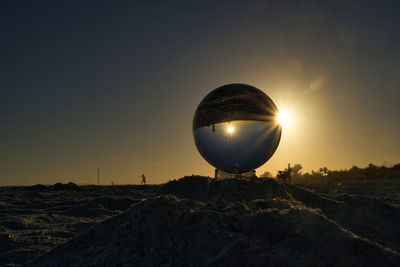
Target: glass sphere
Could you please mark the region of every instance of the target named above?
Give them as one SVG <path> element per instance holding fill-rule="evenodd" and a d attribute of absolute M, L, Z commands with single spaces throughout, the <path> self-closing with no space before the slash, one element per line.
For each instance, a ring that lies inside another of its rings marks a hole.
<path fill-rule="evenodd" d="M 201 102 L 197 108 L 193 121 L 193 133 L 196 146 L 199 152 L 205 160 L 213 166 L 221 170 L 231 173 L 244 173 L 255 169 L 259 167 L 269 160 L 276 150 L 280 141 L 282 128 L 278 123 L 276 119 L 278 113 L 278 109 L 271 99 L 262 91 L 252 86 L 244 84 L 229 84 L 220 87 L 209 93 Z"/>

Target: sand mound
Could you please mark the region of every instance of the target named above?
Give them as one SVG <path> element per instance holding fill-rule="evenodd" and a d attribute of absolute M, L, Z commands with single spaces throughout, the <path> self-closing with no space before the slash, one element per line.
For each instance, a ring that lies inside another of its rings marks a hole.
<path fill-rule="evenodd" d="M 96 225 L 87 232 L 71 240 L 31 263 L 34 266 L 80 266 L 84 265 L 109 266 L 249 266 L 281 265 L 310 266 L 352 266 L 357 265 L 380 266 L 396 266 L 400 261 L 400 256 L 395 247 L 397 228 L 397 214 L 390 218 L 379 218 L 380 214 L 375 212 L 377 207 L 384 207 L 389 210 L 394 207 L 378 201 L 341 196 L 335 199 L 313 193 L 295 186 L 284 185 L 268 179 L 249 181 L 232 179 L 214 182 L 209 179 L 200 177 L 187 177 L 169 183 L 159 190 L 160 195 L 136 202 L 125 212 Z M 371 223 L 377 223 L 381 226 L 390 227 L 389 233 L 394 235 L 392 241 L 388 241 L 380 228 L 369 236 L 357 234 L 354 232 L 367 233 L 372 227 Z M 372 218 L 364 228 L 357 229 L 367 218 Z M 368 209 L 358 209 L 357 204 Z M 360 205 L 364 201 L 369 205 Z"/>
<path fill-rule="evenodd" d="M 53 185 L 49 186 L 42 185 L 40 184 L 35 184 L 37 185 L 27 187 L 28 190 L 42 191 L 47 190 L 80 190 L 79 186 L 72 182 L 70 182 L 65 184 L 61 183 L 57 183 Z"/>
<path fill-rule="evenodd" d="M 377 242 L 383 245 L 394 249 L 400 252 L 400 245 L 398 241 L 400 238 L 400 208 L 387 204 L 376 198 L 371 198 L 354 195 L 341 195 L 334 197 L 316 194 L 292 185 L 287 185 L 288 192 L 290 192 L 294 198 L 300 201 L 305 205 L 312 208 L 320 209 L 324 215 L 333 220 L 340 225 L 358 235 L 368 238 L 369 240 Z"/>
<path fill-rule="evenodd" d="M 221 198 L 227 201 L 241 201 L 262 198 L 272 198 L 276 197 L 285 198 L 289 198 L 290 196 L 286 190 L 286 187 L 272 179 L 255 179 L 251 180 L 231 179 L 216 181 L 214 179 L 198 176 L 189 176 L 181 179 L 169 182 L 163 187 L 159 191 L 160 194 L 172 194 L 180 198 L 184 198 L 202 201 L 209 201 Z"/>

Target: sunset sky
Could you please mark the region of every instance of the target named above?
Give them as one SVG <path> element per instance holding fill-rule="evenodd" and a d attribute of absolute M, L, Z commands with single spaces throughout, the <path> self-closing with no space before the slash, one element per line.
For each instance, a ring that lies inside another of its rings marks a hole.
<path fill-rule="evenodd" d="M 287 111 L 291 122 L 283 128 L 281 142 L 274 156 L 256 172 L 260 175 L 267 170 L 275 174 L 278 169 L 284 169 L 288 163 L 302 163 L 305 172 L 326 166 L 330 169 L 345 169 L 357 165 L 364 168 L 368 163 L 392 165 L 400 162 L 400 23 L 399 1 L 242 1 L 0 1 L 0 185 L 48 184 L 58 182 L 97 183 L 97 168 L 101 168 L 101 184 L 138 184 L 143 172 L 149 183 L 161 183 L 190 174 L 213 175 L 215 170 L 197 153 L 192 134 L 192 120 L 197 105 L 211 90 L 228 83 L 246 83 L 263 90 L 275 103 L 280 111 Z"/>

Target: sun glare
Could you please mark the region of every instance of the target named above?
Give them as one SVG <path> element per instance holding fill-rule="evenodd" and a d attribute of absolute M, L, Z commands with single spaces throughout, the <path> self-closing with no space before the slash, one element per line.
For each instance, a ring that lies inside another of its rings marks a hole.
<path fill-rule="evenodd" d="M 234 133 L 235 129 L 235 127 L 231 125 L 227 126 L 227 129 L 226 130 L 228 134 L 232 135 Z"/>
<path fill-rule="evenodd" d="M 281 111 L 283 112 L 279 112 L 276 118 L 276 121 L 283 127 L 288 126 L 290 118 L 289 119 L 289 114 L 287 112 Z"/>

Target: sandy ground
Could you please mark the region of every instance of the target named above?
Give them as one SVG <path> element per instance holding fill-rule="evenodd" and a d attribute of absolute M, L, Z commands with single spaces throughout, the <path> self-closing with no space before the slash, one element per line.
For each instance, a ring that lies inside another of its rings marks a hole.
<path fill-rule="evenodd" d="M 291 185 L 279 183 L 272 179 L 246 180 L 230 179 L 219 181 L 204 177 L 187 177 L 158 186 L 95 186 L 77 187 L 73 185 L 59 185 L 51 187 L 0 187 L 0 266 L 24 265 L 31 266 L 261 266 L 400 266 L 400 181 L 392 180 L 363 182 Z"/>
<path fill-rule="evenodd" d="M 141 199 L 150 197 L 158 190 L 158 186 L 144 188 L 139 186 L 86 186 L 80 187 L 64 185 L 47 187 L 40 186 L 26 187 L 0 187 L 0 266 L 11 264 L 20 265 L 46 253 L 58 246 L 88 230 L 92 226 L 99 223 L 112 216 L 119 214 Z"/>

